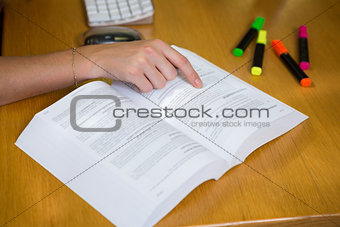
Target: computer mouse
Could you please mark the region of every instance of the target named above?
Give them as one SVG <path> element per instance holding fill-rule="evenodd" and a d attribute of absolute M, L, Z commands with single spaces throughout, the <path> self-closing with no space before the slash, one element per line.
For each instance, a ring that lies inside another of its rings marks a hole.
<path fill-rule="evenodd" d="M 85 32 L 82 36 L 82 42 L 84 45 L 105 44 L 120 42 L 126 42 L 131 41 L 142 40 L 143 38 L 142 34 L 135 30 L 130 28 L 117 26 L 109 26 L 107 27 L 100 27 L 92 28 Z"/>

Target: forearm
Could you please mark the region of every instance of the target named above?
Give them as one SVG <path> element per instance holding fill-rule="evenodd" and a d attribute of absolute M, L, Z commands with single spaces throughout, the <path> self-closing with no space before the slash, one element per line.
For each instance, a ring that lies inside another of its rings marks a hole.
<path fill-rule="evenodd" d="M 21 57 L 0 57 L 0 105 L 2 105 L 25 98 L 45 93 L 70 86 L 74 84 L 74 77 L 72 67 L 72 50 L 62 51 L 44 55 Z M 77 81 L 81 82 L 88 79 L 91 79 L 89 75 L 86 71 L 90 70 L 90 64 L 86 64 L 83 57 L 76 53 L 74 60 L 77 77 Z"/>
<path fill-rule="evenodd" d="M 73 59 L 72 49 L 49 54 L 29 57 L 0 57 L 0 105 L 1 105 L 66 87 L 74 84 L 74 74 L 72 68 L 72 64 L 73 60 L 78 83 L 90 79 L 101 77 L 106 77 L 121 80 L 135 84 L 138 89 L 142 92 L 149 92 L 153 89 L 160 89 L 164 87 L 167 81 L 172 80 L 177 76 L 177 68 L 182 71 L 188 80 L 193 86 L 198 88 L 202 87 L 202 82 L 190 63 L 186 58 L 161 40 L 150 40 L 125 43 L 94 45 L 85 46 L 78 48 Z"/>

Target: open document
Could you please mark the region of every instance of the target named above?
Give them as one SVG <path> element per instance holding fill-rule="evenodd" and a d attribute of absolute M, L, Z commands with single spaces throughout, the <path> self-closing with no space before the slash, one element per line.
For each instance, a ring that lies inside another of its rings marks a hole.
<path fill-rule="evenodd" d="M 260 146 L 290 130 L 306 119 L 305 115 L 240 80 L 193 53 L 182 48 L 174 47 L 190 61 L 200 76 L 205 86 L 201 89 L 192 88 L 180 72 L 176 79 L 168 82 L 165 88 L 147 93 L 139 93 L 132 85 L 121 82 L 114 82 L 112 86 L 100 81 L 92 82 L 80 87 L 49 107 L 36 114 L 17 140 L 16 145 L 40 164 L 117 226 L 153 226 L 169 212 L 187 195 L 200 184 L 211 179 L 217 180 L 232 167 L 243 162 L 250 153 Z"/>

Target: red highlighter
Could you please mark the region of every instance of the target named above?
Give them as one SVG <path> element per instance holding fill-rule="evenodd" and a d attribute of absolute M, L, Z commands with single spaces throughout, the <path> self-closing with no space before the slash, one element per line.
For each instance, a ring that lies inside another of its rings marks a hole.
<path fill-rule="evenodd" d="M 299 82 L 301 86 L 306 87 L 310 86 L 312 82 L 311 81 L 311 80 L 299 66 L 289 54 L 287 50 L 283 44 L 280 40 L 273 40 L 271 44 L 273 46 L 272 47 L 276 53 L 281 59 L 287 67 L 293 74 Z"/>

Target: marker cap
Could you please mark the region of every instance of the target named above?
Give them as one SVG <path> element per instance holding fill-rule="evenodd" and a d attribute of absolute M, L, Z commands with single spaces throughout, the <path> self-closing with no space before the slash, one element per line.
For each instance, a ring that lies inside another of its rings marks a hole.
<path fill-rule="evenodd" d="M 310 78 L 302 78 L 304 79 L 300 80 L 300 85 L 304 87 L 307 87 L 311 85 L 311 83 L 312 83 Z"/>
<path fill-rule="evenodd" d="M 272 40 L 271 44 L 273 49 L 276 53 L 279 56 L 284 53 L 287 53 L 288 52 L 284 45 L 283 44 L 280 40 Z"/>
<path fill-rule="evenodd" d="M 254 66 L 251 68 L 251 74 L 253 75 L 260 76 L 262 72 L 262 69 L 260 67 Z"/>
<path fill-rule="evenodd" d="M 265 45 L 267 41 L 266 37 L 267 31 L 265 30 L 260 30 L 258 34 L 257 43 L 263 44 Z"/>
<path fill-rule="evenodd" d="M 303 70 L 308 70 L 310 65 L 309 62 L 300 62 L 299 67 Z"/>
<path fill-rule="evenodd" d="M 264 23 L 264 18 L 262 17 L 257 17 L 253 23 L 251 27 L 259 31 L 262 27 Z"/>
<path fill-rule="evenodd" d="M 307 27 L 304 25 L 303 25 L 299 27 L 299 38 L 307 38 Z"/>
<path fill-rule="evenodd" d="M 243 50 L 239 48 L 235 48 L 233 51 L 233 54 L 238 57 L 242 56 L 244 52 Z"/>

